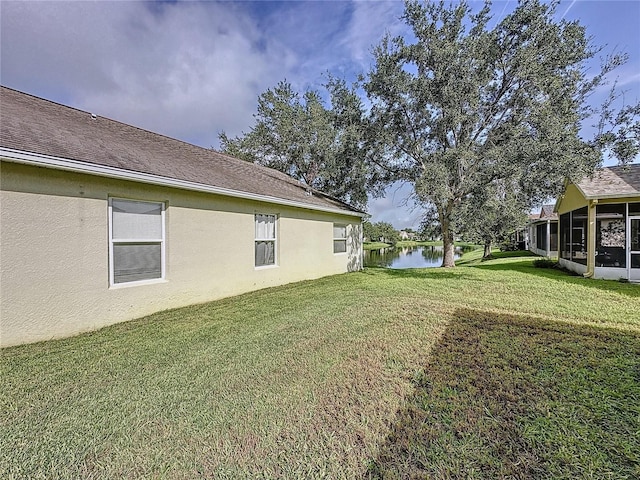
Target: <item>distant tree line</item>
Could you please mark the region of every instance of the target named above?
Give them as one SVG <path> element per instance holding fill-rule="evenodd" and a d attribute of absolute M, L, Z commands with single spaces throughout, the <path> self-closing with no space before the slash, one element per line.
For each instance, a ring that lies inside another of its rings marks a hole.
<path fill-rule="evenodd" d="M 363 235 L 365 239 L 371 242 L 379 242 L 391 244 L 397 243 L 400 239 L 400 234 L 393 226 L 393 225 L 387 222 L 379 222 L 373 223 L 366 221 L 363 224 Z"/>

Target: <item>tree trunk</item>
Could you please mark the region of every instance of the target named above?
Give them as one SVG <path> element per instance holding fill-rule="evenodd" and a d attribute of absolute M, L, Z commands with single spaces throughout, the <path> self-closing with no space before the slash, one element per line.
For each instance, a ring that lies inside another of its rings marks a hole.
<path fill-rule="evenodd" d="M 484 249 L 483 258 L 485 258 L 486 259 L 491 257 L 491 240 L 486 240 L 484 244 Z"/>
<path fill-rule="evenodd" d="M 450 225 L 448 219 L 444 218 L 441 224 L 442 232 L 443 247 L 444 253 L 442 267 L 455 267 L 454 251 L 455 251 L 454 241 L 453 234 L 450 229 Z"/>

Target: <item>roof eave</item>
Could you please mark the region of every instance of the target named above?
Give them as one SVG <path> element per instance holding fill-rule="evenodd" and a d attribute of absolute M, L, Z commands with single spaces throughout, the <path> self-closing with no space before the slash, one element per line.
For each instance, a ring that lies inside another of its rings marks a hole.
<path fill-rule="evenodd" d="M 622 193 L 608 194 L 588 195 L 584 195 L 585 200 L 601 200 L 621 198 L 635 198 L 640 197 L 640 192 L 630 192 L 626 193 Z"/>
<path fill-rule="evenodd" d="M 364 212 L 326 207 L 302 202 L 218 187 L 210 185 L 113 167 L 46 155 L 0 147 L 0 157 L 4 160 L 16 163 L 87 174 L 116 179 L 134 181 L 142 183 L 220 195 L 281 205 L 304 209 L 364 218 L 369 215 Z"/>
<path fill-rule="evenodd" d="M 545 224 L 551 222 L 558 222 L 559 219 L 556 217 L 557 218 L 545 217 L 547 218 L 539 219 L 533 219 L 528 222 L 529 225 L 541 224 Z"/>

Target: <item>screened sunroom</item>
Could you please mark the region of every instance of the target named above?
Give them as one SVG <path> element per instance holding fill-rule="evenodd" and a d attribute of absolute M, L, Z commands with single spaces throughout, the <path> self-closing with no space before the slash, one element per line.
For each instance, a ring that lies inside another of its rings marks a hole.
<path fill-rule="evenodd" d="M 595 204 L 595 228 L 594 277 L 615 279 L 626 278 L 630 280 L 640 280 L 640 221 L 640 202 L 633 203 Z M 581 268 L 576 265 L 564 265 L 579 273 L 587 273 L 589 246 L 589 228 L 588 207 L 583 207 L 560 216 L 560 259 L 585 267 Z"/>
<path fill-rule="evenodd" d="M 559 239 L 558 254 L 560 264 L 566 268 L 589 277 L 609 279 L 626 279 L 630 281 L 640 281 L 640 165 L 604 168 L 591 178 L 576 184 L 568 184 L 563 195 L 556 204 L 556 210 L 559 215 Z"/>
<path fill-rule="evenodd" d="M 530 219 L 528 227 L 528 249 L 535 254 L 551 258 L 556 258 L 558 253 L 558 217 L 553 211 L 554 205 L 544 205 L 541 210 L 540 214 Z"/>

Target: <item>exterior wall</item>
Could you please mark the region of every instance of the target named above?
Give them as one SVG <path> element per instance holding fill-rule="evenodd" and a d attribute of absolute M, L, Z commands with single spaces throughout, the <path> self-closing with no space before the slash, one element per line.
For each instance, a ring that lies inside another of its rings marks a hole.
<path fill-rule="evenodd" d="M 566 259 L 559 258 L 559 265 L 568 270 L 583 276 L 587 271 L 587 266 L 585 265 L 570 261 Z"/>
<path fill-rule="evenodd" d="M 594 278 L 599 279 L 614 280 L 627 279 L 627 268 L 595 267 Z"/>
<path fill-rule="evenodd" d="M 536 248 L 535 246 L 530 246 L 529 251 L 537 255 L 550 258 L 553 259 L 557 258 L 558 254 L 557 250 L 553 251 L 548 251 Z"/>
<path fill-rule="evenodd" d="M 566 189 L 564 194 L 562 196 L 558 205 L 558 215 L 559 215 L 587 206 L 588 202 L 584 197 L 577 187 L 573 184 L 569 184 Z"/>
<path fill-rule="evenodd" d="M 158 311 L 208 301 L 272 286 L 362 269 L 361 218 L 356 216 L 327 213 L 227 197 L 140 184 L 10 163 L 2 163 L 2 188 L 0 194 L 0 260 L 2 264 L 0 275 L 0 346 L 7 346 L 68 336 L 139 317 Z M 166 254 L 166 280 L 147 284 L 109 286 L 109 266 L 108 201 L 110 197 L 165 202 Z M 254 265 L 254 217 L 256 213 L 277 214 L 277 266 L 256 269 Z M 348 225 L 347 253 L 333 254 L 333 222 Z"/>
<path fill-rule="evenodd" d="M 593 278 L 598 279 L 614 280 L 627 279 L 627 268 L 595 267 Z M 587 266 L 566 260 L 567 259 L 560 259 L 559 264 L 564 268 L 578 274 L 583 275 L 587 272 Z"/>

